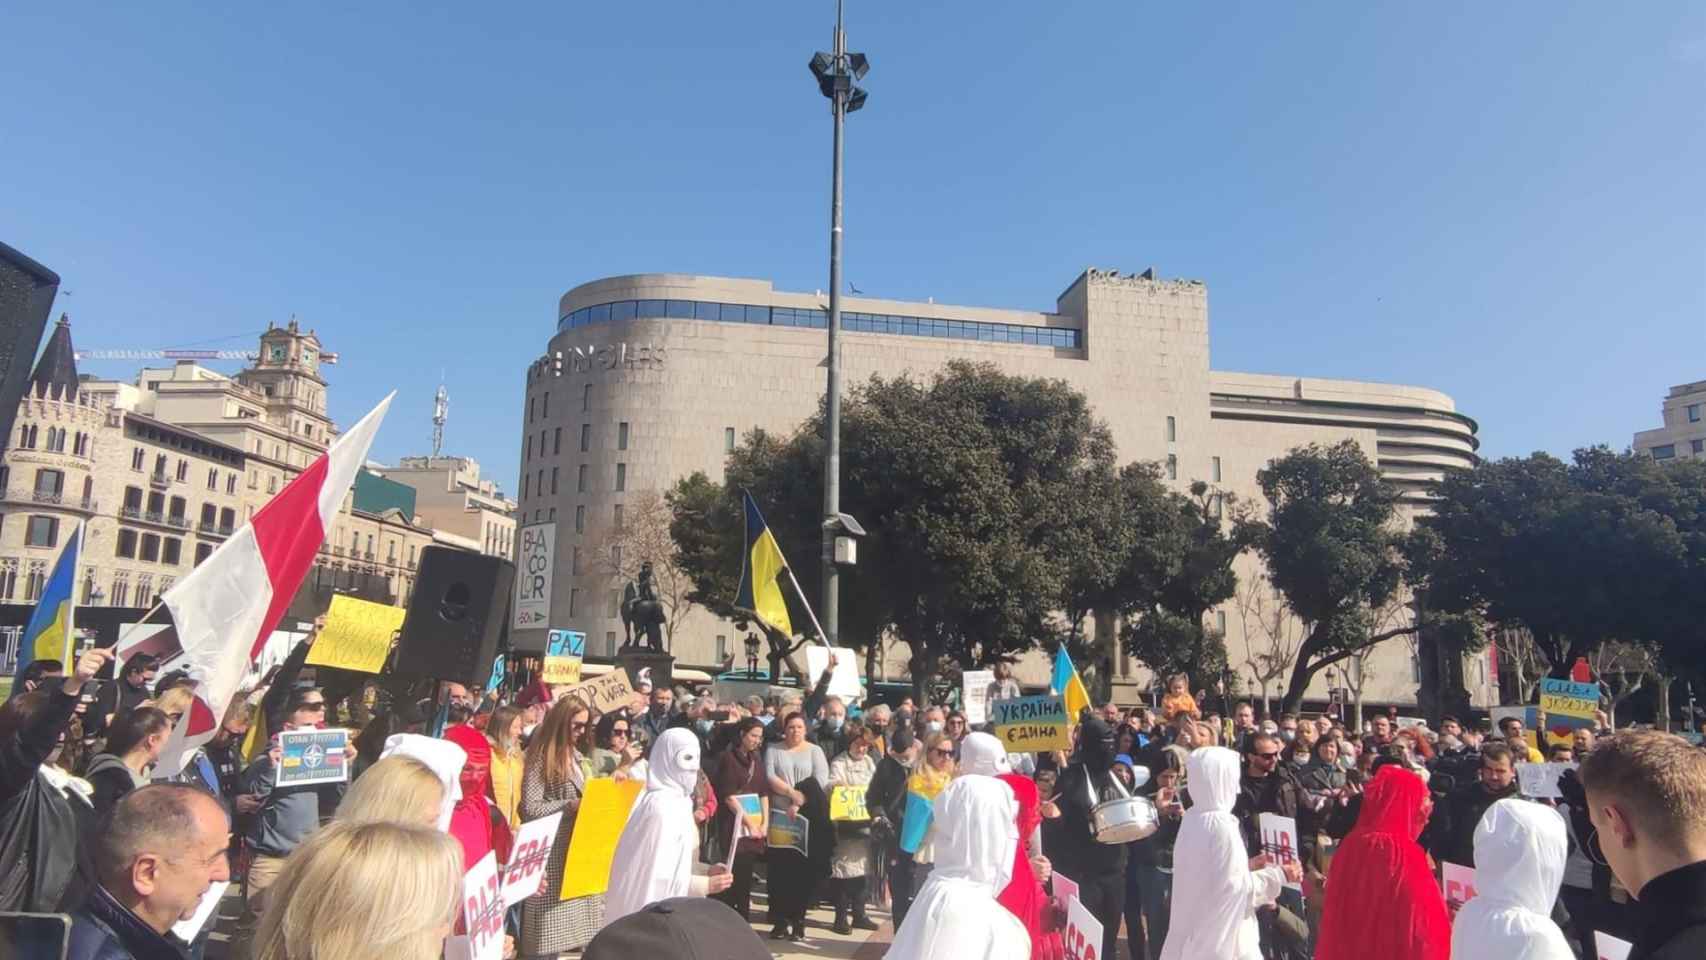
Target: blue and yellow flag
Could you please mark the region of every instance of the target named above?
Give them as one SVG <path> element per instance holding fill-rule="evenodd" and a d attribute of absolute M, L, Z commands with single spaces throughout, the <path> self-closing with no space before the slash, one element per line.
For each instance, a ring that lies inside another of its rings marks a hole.
<path fill-rule="evenodd" d="M 773 535 L 749 492 L 743 491 L 745 522 L 745 551 L 735 606 L 751 612 L 769 628 L 791 636 L 793 631 L 784 596 L 778 579 L 788 567 Z"/>
<path fill-rule="evenodd" d="M 1057 650 L 1050 686 L 1052 693 L 1063 696 L 1067 715 L 1070 723 L 1076 723 L 1082 709 L 1090 705 L 1090 698 L 1078 672 L 1063 643 Z"/>
<path fill-rule="evenodd" d="M 47 581 L 23 635 L 19 650 L 19 670 L 33 660 L 51 660 L 63 663 L 66 673 L 71 672 L 74 586 L 83 526 L 79 525 L 68 539 Z"/>

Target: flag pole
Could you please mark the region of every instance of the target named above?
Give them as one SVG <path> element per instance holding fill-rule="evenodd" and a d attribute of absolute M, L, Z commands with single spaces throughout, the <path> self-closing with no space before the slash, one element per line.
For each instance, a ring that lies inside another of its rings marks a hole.
<path fill-rule="evenodd" d="M 826 636 L 809 602 L 800 587 L 791 566 L 784 566 L 800 600 L 805 607 L 813 625 L 817 632 L 820 640 L 827 649 L 833 649 Z"/>
<path fill-rule="evenodd" d="M 76 577 L 77 568 L 80 564 L 82 551 L 86 546 L 86 521 L 80 520 L 77 532 L 77 556 L 71 571 L 71 584 L 68 599 L 67 622 L 61 660 L 65 671 L 69 676 L 74 670 L 73 658 L 76 646 L 75 633 L 75 618 L 77 606 L 77 592 L 79 578 Z"/>

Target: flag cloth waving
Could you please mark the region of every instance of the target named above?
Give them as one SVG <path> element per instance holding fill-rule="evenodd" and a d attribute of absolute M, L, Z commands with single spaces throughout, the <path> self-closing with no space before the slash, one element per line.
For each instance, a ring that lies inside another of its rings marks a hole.
<path fill-rule="evenodd" d="M 791 636 L 793 631 L 783 593 L 778 579 L 787 566 L 779 547 L 750 493 L 742 490 L 745 519 L 745 551 L 735 606 L 750 611 L 771 629 Z"/>
<path fill-rule="evenodd" d="M 18 666 L 20 671 L 34 660 L 49 660 L 62 663 L 67 674 L 71 671 L 71 639 L 73 627 L 75 572 L 79 557 L 83 528 L 79 523 L 68 539 L 44 587 L 23 634 L 18 650 Z M 13 690 L 18 691 L 21 687 L 15 680 Z"/>
<path fill-rule="evenodd" d="M 1061 695 L 1064 699 L 1064 704 L 1069 722 L 1076 723 L 1082 709 L 1091 705 L 1087 690 L 1063 643 L 1057 650 L 1050 686 L 1052 694 Z"/>
<path fill-rule="evenodd" d="M 164 649 L 162 669 L 185 669 L 196 682 L 195 698 L 174 732 L 173 740 L 181 740 L 183 762 L 192 750 L 212 737 L 249 666 L 271 634 L 301 584 L 367 454 L 394 392 L 336 441 L 323 456 L 296 477 L 217 550 L 161 597 L 171 628 L 144 640 L 149 650 Z"/>

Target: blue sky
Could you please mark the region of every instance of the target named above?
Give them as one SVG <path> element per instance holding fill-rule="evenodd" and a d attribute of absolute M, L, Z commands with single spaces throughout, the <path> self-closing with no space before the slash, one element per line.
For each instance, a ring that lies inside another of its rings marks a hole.
<path fill-rule="evenodd" d="M 1484 454 L 1628 443 L 1633 431 L 1654 426 L 1665 389 L 1706 375 L 1706 8 L 1688 2 L 1451 4 L 908 3 L 850 0 L 850 45 L 871 55 L 870 106 L 849 121 L 847 277 L 869 295 L 1045 310 L 1086 265 L 1200 278 L 1209 284 L 1215 368 L 1417 383 L 1447 390 L 1481 424 Z M 427 447 L 432 392 L 443 369 L 453 400 L 446 448 L 473 457 L 514 492 L 524 367 L 543 350 L 563 290 L 597 276 L 645 270 L 767 277 L 786 290 L 826 287 L 828 115 L 804 65 L 830 39 L 831 0 L 750 0 L 744 3 L 403 4 L 171 5 L 13 4 L 0 13 L 0 35 L 15 37 L 0 68 L 8 99 L 0 159 L 0 237 L 61 272 L 80 347 L 247 346 L 265 325 L 296 315 L 344 358 L 333 376 L 332 414 L 347 425 L 391 387 L 401 394 L 374 454 L 388 460 Z M 87 364 L 102 376 L 131 376 L 134 363 Z"/>

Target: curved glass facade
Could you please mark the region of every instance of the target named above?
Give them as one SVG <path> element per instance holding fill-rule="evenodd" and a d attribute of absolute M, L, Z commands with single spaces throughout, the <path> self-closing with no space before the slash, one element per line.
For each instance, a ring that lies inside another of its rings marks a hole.
<path fill-rule="evenodd" d="M 558 332 L 580 327 L 642 319 L 683 319 L 824 329 L 827 325 L 827 311 L 814 308 L 775 307 L 698 301 L 653 299 L 620 301 L 584 307 L 559 319 Z M 1083 335 L 1080 329 L 943 319 L 844 311 L 842 315 L 843 330 L 850 331 L 1069 348 L 1081 348 Z"/>

